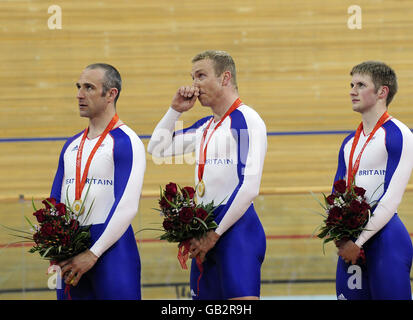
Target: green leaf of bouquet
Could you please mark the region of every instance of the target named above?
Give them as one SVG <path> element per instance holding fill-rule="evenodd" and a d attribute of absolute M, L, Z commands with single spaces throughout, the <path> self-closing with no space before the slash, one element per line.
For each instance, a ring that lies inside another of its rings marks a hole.
<path fill-rule="evenodd" d="M 89 184 L 83 201 L 82 202 L 81 207 L 79 211 L 80 213 L 84 209 L 87 198 L 91 187 L 91 183 L 89 181 Z M 91 210 L 93 206 L 94 200 L 93 200 L 86 217 L 85 220 L 86 221 L 89 216 Z M 91 181 L 95 178 L 92 177 L 90 181 Z"/>
<path fill-rule="evenodd" d="M 159 237 L 160 240 L 167 240 L 170 235 L 168 232 L 166 232 L 160 236 Z"/>
<path fill-rule="evenodd" d="M 200 224 L 196 224 L 198 225 L 193 226 L 195 225 L 190 225 L 189 228 L 191 231 L 196 231 L 200 230 L 202 225 Z"/>
<path fill-rule="evenodd" d="M 47 201 L 45 202 L 50 205 L 54 210 L 55 208 L 55 206 L 50 202 L 46 199 L 43 201 Z"/>
<path fill-rule="evenodd" d="M 213 222 L 208 223 L 208 227 L 209 231 L 210 229 L 214 229 L 218 227 L 218 225 L 215 221 L 211 221 Z"/>
<path fill-rule="evenodd" d="M 312 210 L 308 209 L 309 212 L 322 216 L 325 220 L 328 216 L 329 215 L 325 215 L 319 212 L 320 211 Z"/>
<path fill-rule="evenodd" d="M 373 193 L 371 197 L 370 196 L 370 200 L 372 197 L 373 199 L 376 192 L 377 192 L 382 185 L 384 185 L 384 182 L 380 184 Z M 369 202 L 369 205 L 373 207 L 371 202 L 370 204 Z M 380 200 L 376 200 L 377 202 Z"/>
<path fill-rule="evenodd" d="M 321 223 L 320 225 L 316 227 L 313 231 L 311 235 L 311 237 L 314 237 L 317 231 L 317 230 L 321 230 L 322 226 L 321 228 Z"/>
<path fill-rule="evenodd" d="M 35 226 L 34 226 L 30 220 L 25 216 L 24 217 L 29 224 L 33 229 L 34 230 L 36 230 Z"/>
<path fill-rule="evenodd" d="M 28 231 L 21 230 L 14 228 L 6 226 L 2 224 L 0 224 L 0 226 L 1 226 L 6 229 L 13 231 L 23 233 L 32 235 L 31 234 L 33 233 L 30 232 L 26 232 Z"/>
<path fill-rule="evenodd" d="M 44 252 L 45 253 L 40 256 L 43 258 L 45 258 L 49 252 L 54 248 L 52 247 L 51 247 L 47 248 L 48 249 Z"/>
<path fill-rule="evenodd" d="M 34 253 L 39 250 L 38 249 L 37 247 L 33 247 L 28 251 L 30 253 Z"/>
<path fill-rule="evenodd" d="M 69 195 L 68 193 L 69 185 L 66 190 L 66 201 L 65 199 L 66 204 L 65 204 L 68 209 L 71 211 L 69 212 L 73 212 L 73 210 L 68 200 L 69 199 Z M 69 217 L 69 214 L 66 210 L 66 218 L 68 221 Z"/>
<path fill-rule="evenodd" d="M 194 219 L 201 223 L 204 228 L 207 229 L 208 229 L 208 227 L 205 222 L 201 219 L 197 217 L 194 217 Z"/>
<path fill-rule="evenodd" d="M 326 208 L 325 204 L 321 203 L 321 202 L 315 195 L 311 190 L 310 193 L 314 199 L 318 202 L 323 209 L 327 210 L 327 206 Z M 324 193 L 323 194 L 325 201 L 326 199 L 326 197 Z"/>
<path fill-rule="evenodd" d="M 33 240 L 33 238 L 32 237 L 24 236 L 16 234 L 9 234 L 9 235 L 20 238 L 28 240 L 24 242 L 32 242 Z"/>
<path fill-rule="evenodd" d="M 187 190 L 181 188 L 179 184 L 178 187 L 178 188 L 180 192 L 184 197 L 185 199 L 189 199 L 189 194 Z M 185 195 L 187 196 L 184 196 Z"/>
<path fill-rule="evenodd" d="M 90 215 L 92 207 L 93 207 L 95 200 L 94 198 L 93 200 L 90 207 L 89 208 L 84 220 L 84 223 L 86 223 Z M 86 197 L 85 198 L 86 200 Z"/>
<path fill-rule="evenodd" d="M 32 196 L 32 206 L 35 212 L 38 211 L 35 206 L 34 202 L 34 198 Z"/>
<path fill-rule="evenodd" d="M 171 202 L 165 197 L 163 197 L 167 202 L 169 205 L 176 209 L 178 208 L 177 205 L 176 205 L 172 202 Z"/>
<path fill-rule="evenodd" d="M 326 237 L 330 230 L 329 228 L 323 228 L 319 234 L 317 235 L 319 238 L 323 238 Z"/>
<path fill-rule="evenodd" d="M 141 229 L 134 233 L 135 235 L 143 231 L 164 231 L 163 229 L 149 228 L 145 228 Z"/>

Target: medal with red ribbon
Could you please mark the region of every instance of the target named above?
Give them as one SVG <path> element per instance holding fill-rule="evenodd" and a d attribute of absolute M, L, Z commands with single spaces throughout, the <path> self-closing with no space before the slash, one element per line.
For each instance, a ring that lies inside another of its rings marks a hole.
<path fill-rule="evenodd" d="M 239 98 L 237 98 L 221 119 L 215 127 L 210 135 L 208 139 L 205 143 L 207 133 L 208 130 L 211 125 L 214 118 L 212 117 L 207 126 L 204 130 L 203 135 L 201 141 L 199 153 L 198 174 L 198 179 L 199 181 L 196 187 L 197 192 L 200 197 L 204 196 L 205 190 L 205 184 L 203 180 L 204 168 L 205 168 L 206 156 L 208 144 L 215 131 L 220 127 L 222 123 L 226 118 L 228 116 L 243 103 Z"/>
<path fill-rule="evenodd" d="M 86 140 L 89 128 L 85 128 L 78 150 L 76 160 L 76 168 L 75 191 L 75 200 L 73 203 L 72 208 L 75 213 L 79 215 L 84 212 L 84 206 L 81 199 L 82 192 L 86 182 L 87 177 L 91 162 L 96 152 L 109 132 L 111 131 L 120 118 L 115 114 L 99 138 L 97 142 L 91 152 L 87 160 L 82 177 L 81 174 L 81 169 L 82 155 L 84 144 Z"/>
<path fill-rule="evenodd" d="M 361 122 L 356 131 L 352 145 L 349 161 L 348 175 L 347 180 L 347 188 L 350 189 L 350 187 L 358 170 L 360 163 L 361 157 L 367 145 L 371 140 L 376 132 L 385 122 L 391 118 L 387 111 L 380 117 L 380 118 L 371 132 L 368 137 L 355 161 L 354 166 L 353 165 L 353 160 L 355 149 L 358 143 L 360 137 L 363 130 L 363 123 Z"/>

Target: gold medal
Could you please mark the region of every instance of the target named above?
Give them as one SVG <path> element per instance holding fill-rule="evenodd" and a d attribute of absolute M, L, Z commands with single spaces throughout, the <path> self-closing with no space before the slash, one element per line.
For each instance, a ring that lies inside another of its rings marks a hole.
<path fill-rule="evenodd" d="M 200 197 L 204 197 L 203 196 L 205 192 L 205 185 L 203 181 L 204 180 L 200 180 L 197 186 L 197 192 Z"/>
<path fill-rule="evenodd" d="M 72 208 L 75 214 L 79 215 L 83 214 L 85 209 L 84 206 L 82 208 L 82 200 L 78 199 L 80 200 L 75 200 L 73 203 Z"/>

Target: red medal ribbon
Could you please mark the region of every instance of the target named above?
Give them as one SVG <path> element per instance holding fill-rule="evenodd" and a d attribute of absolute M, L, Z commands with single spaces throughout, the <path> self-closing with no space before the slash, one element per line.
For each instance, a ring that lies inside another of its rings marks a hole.
<path fill-rule="evenodd" d="M 116 114 L 111 120 L 100 137 L 89 156 L 85 166 L 83 174 L 81 180 L 81 165 L 82 155 L 84 144 L 88 134 L 89 128 L 85 128 L 78 150 L 76 160 L 76 171 L 75 194 L 75 200 L 80 200 L 82 192 L 86 182 L 87 176 L 92 159 L 108 133 L 110 132 L 118 121 L 120 117 Z"/>
<path fill-rule="evenodd" d="M 177 257 L 181 265 L 182 269 L 188 270 L 186 263 L 188 259 L 190 248 L 190 239 L 189 239 L 180 243 L 178 247 L 178 253 Z M 199 284 L 203 274 L 203 266 L 200 258 L 199 255 L 196 258 L 196 264 L 200 272 L 200 273 L 197 280 L 197 294 L 199 297 Z"/>
<path fill-rule="evenodd" d="M 181 265 L 182 269 L 187 269 L 186 260 L 187 262 L 189 254 L 190 246 L 190 241 L 189 239 L 180 243 L 178 247 L 178 253 L 177 257 Z"/>
<path fill-rule="evenodd" d="M 360 164 L 360 160 L 363 152 L 367 145 L 373 137 L 376 132 L 385 122 L 391 118 L 387 111 L 381 116 L 381 117 L 376 124 L 373 130 L 369 135 L 360 152 L 355 162 L 353 167 L 353 158 L 356 146 L 357 146 L 361 133 L 363 130 L 363 123 L 361 122 L 356 131 L 352 145 L 349 161 L 348 175 L 347 180 L 347 188 L 350 189 L 350 187 L 358 170 Z"/>
<path fill-rule="evenodd" d="M 243 103 L 242 102 L 238 97 L 227 111 L 219 122 L 213 130 L 206 143 L 206 145 L 205 142 L 207 132 L 213 120 L 213 118 L 212 117 L 204 131 L 202 136 L 199 154 L 198 175 L 199 182 L 200 181 L 201 181 L 203 177 L 204 169 L 206 160 L 206 156 L 208 144 L 213 134 L 220 126 L 227 116 L 228 116 Z M 204 149 L 204 144 L 205 144 L 205 148 Z"/>
<path fill-rule="evenodd" d="M 64 294 L 67 296 L 68 300 L 72 300 L 72 298 L 70 294 L 70 289 L 71 285 L 69 285 L 65 284 L 65 287 Z"/>
<path fill-rule="evenodd" d="M 68 300 L 72 300 L 72 298 L 70 294 L 70 289 L 71 285 L 65 284 L 64 294 L 67 296 Z M 58 264 L 57 261 L 51 260 L 50 263 L 49 267 L 53 265 L 57 265 Z M 59 277 L 58 277 L 56 281 L 60 280 L 59 279 Z"/>

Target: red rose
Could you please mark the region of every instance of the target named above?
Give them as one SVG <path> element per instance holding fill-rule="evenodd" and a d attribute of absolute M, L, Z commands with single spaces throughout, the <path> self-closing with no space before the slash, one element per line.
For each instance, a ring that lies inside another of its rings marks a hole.
<path fill-rule="evenodd" d="M 40 242 L 40 236 L 39 232 L 35 232 L 37 233 L 33 234 L 33 239 L 36 244 L 39 244 Z"/>
<path fill-rule="evenodd" d="M 165 194 L 159 202 L 159 204 L 162 210 L 163 209 L 167 209 L 171 208 L 171 205 L 167 201 L 172 202 L 172 198 L 174 197 L 168 194 Z"/>
<path fill-rule="evenodd" d="M 173 196 L 176 196 L 178 189 L 176 184 L 172 182 L 170 182 L 170 183 L 166 185 L 165 190 L 166 194 Z"/>
<path fill-rule="evenodd" d="M 38 210 L 32 215 L 36 216 L 37 221 L 40 223 L 44 222 L 46 218 L 45 215 L 45 211 L 47 210 L 43 209 L 40 209 Z"/>
<path fill-rule="evenodd" d="M 358 196 L 359 196 L 363 197 L 365 194 L 366 190 L 363 188 L 355 186 L 354 189 L 355 194 Z"/>
<path fill-rule="evenodd" d="M 329 215 L 338 216 L 342 216 L 342 209 L 338 207 L 332 207 L 329 211 Z"/>
<path fill-rule="evenodd" d="M 188 224 L 192 221 L 194 214 L 192 208 L 188 207 L 183 207 L 179 213 L 179 218 L 181 222 Z"/>
<path fill-rule="evenodd" d="M 332 194 L 330 195 L 326 198 L 326 200 L 329 205 L 333 205 L 334 203 L 335 198 L 336 200 L 336 196 Z"/>
<path fill-rule="evenodd" d="M 169 220 L 164 220 L 163 223 L 163 228 L 167 231 L 172 230 L 173 228 L 173 222 Z"/>
<path fill-rule="evenodd" d="M 334 190 L 338 192 L 339 193 L 345 193 L 346 189 L 346 184 L 345 180 L 339 180 L 334 183 Z"/>
<path fill-rule="evenodd" d="M 166 198 L 162 198 L 159 202 L 159 204 L 162 210 L 163 209 L 169 209 L 170 207 L 169 203 L 164 199 Z"/>
<path fill-rule="evenodd" d="M 370 206 L 367 202 L 363 201 L 361 203 L 361 211 L 362 213 L 367 215 L 368 214 L 368 210 L 372 209 L 371 208 Z"/>
<path fill-rule="evenodd" d="M 45 235 L 46 236 L 51 236 L 55 234 L 55 231 L 51 223 L 46 223 L 42 225 L 40 230 L 41 234 Z"/>
<path fill-rule="evenodd" d="M 342 210 L 338 207 L 334 207 L 329 210 L 329 214 L 326 223 L 329 226 L 331 226 L 336 224 L 342 220 Z"/>
<path fill-rule="evenodd" d="M 65 204 L 61 203 L 59 203 L 55 205 L 56 210 L 58 214 L 58 216 L 62 216 L 66 214 L 66 208 Z"/>
<path fill-rule="evenodd" d="M 362 215 L 358 215 L 357 219 L 358 221 L 358 225 L 364 225 L 365 221 L 366 223 L 367 217 L 367 216 Z"/>
<path fill-rule="evenodd" d="M 208 212 L 202 208 L 197 208 L 196 211 L 196 217 L 197 217 L 202 220 L 205 220 L 207 218 L 208 214 Z"/>
<path fill-rule="evenodd" d="M 358 221 L 357 217 L 352 217 L 350 218 L 345 220 L 344 224 L 348 227 L 352 229 L 355 229 L 359 227 L 360 225 L 360 221 Z"/>
<path fill-rule="evenodd" d="M 193 199 L 195 192 L 194 188 L 187 186 L 182 189 L 183 191 L 183 195 L 186 197 L 190 197 L 188 198 Z"/>
<path fill-rule="evenodd" d="M 50 203 L 51 204 L 54 206 L 56 205 L 56 199 L 54 198 L 48 198 L 44 200 L 41 202 L 45 205 L 46 209 L 51 209 Z"/>
<path fill-rule="evenodd" d="M 361 213 L 362 209 L 360 202 L 356 200 L 352 200 L 350 204 L 350 207 L 351 211 L 358 214 L 359 213 Z"/>

